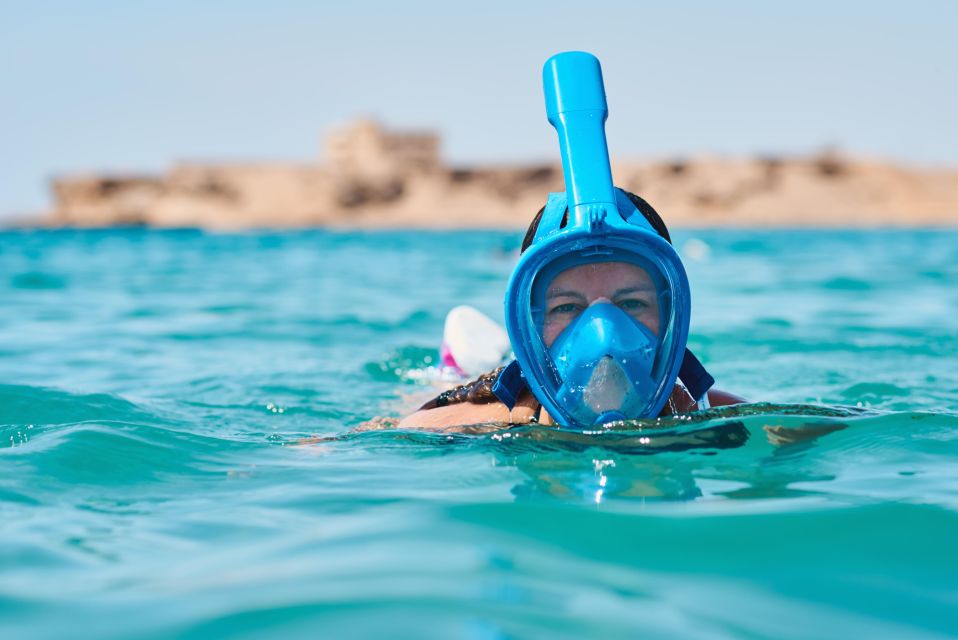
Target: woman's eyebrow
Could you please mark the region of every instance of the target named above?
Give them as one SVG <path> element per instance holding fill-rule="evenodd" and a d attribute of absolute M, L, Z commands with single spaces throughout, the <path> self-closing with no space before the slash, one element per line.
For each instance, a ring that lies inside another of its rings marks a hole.
<path fill-rule="evenodd" d="M 546 297 L 548 299 L 552 299 L 562 297 L 567 297 L 580 299 L 585 300 L 586 296 L 579 292 L 572 290 L 559 290 L 557 291 L 551 290 L 547 292 Z"/>
<path fill-rule="evenodd" d="M 625 295 L 638 292 L 640 293 L 655 292 L 655 287 L 648 285 L 640 285 L 638 286 L 621 288 L 615 291 L 612 297 L 615 298 Z"/>

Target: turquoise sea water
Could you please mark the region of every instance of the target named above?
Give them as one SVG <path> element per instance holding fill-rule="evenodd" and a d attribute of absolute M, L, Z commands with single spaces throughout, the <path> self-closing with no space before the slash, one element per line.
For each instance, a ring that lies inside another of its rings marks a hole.
<path fill-rule="evenodd" d="M 725 388 L 758 404 L 588 438 L 529 426 L 484 436 L 353 430 L 372 416 L 400 415 L 430 395 L 429 378 L 447 309 L 466 302 L 500 318 L 504 282 L 514 262 L 519 233 L 374 233 L 316 232 L 224 235 L 131 231 L 0 232 L 0 638 L 301 637 L 478 638 L 682 637 L 747 638 L 944 638 L 958 629 L 958 231 L 677 231 L 693 285 L 693 347 Z"/>

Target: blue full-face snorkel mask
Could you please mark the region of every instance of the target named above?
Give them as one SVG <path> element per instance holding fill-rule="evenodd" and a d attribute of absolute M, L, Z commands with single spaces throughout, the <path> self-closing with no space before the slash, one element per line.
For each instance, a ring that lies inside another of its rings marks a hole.
<path fill-rule="evenodd" d="M 506 324 L 517 362 L 501 375 L 494 390 L 508 405 L 515 402 L 520 378 L 559 425 L 586 428 L 616 420 L 657 416 L 667 402 L 681 369 L 683 380 L 696 400 L 703 400 L 712 380 L 686 348 L 690 306 L 688 279 L 679 256 L 667 241 L 661 238 L 630 199 L 613 185 L 604 128 L 607 110 L 600 65 L 594 56 L 579 51 L 556 55 L 546 62 L 543 75 L 547 116 L 559 135 L 567 193 L 550 194 L 533 241 L 520 260 L 509 281 L 505 303 Z"/>

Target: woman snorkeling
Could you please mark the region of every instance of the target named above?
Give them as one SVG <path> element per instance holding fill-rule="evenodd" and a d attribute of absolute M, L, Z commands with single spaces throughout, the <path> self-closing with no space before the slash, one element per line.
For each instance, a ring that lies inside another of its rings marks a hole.
<path fill-rule="evenodd" d="M 543 345 L 551 348 L 564 331 L 592 305 L 610 302 L 655 335 L 659 335 L 662 312 L 652 279 L 646 270 L 627 262 L 594 262 L 575 266 L 557 275 L 546 292 L 542 334 Z M 470 382 L 439 394 L 399 423 L 398 428 L 442 428 L 460 425 L 491 423 L 519 424 L 532 422 L 556 424 L 552 417 L 527 387 L 521 389 L 511 408 L 494 390 L 497 381 L 508 367 L 500 367 Z M 684 384 L 673 383 L 673 390 L 658 415 L 674 415 L 696 410 L 705 404 L 696 402 Z M 666 242 L 671 243 L 670 235 L 663 221 L 645 200 L 629 192 L 623 192 L 650 225 Z M 743 398 L 721 390 L 709 389 L 707 393 L 707 406 L 722 406 L 746 402 Z M 527 231 L 521 247 L 523 255 L 534 240 L 545 209 L 537 214 Z M 616 394 L 612 380 L 605 379 L 609 394 Z"/>
<path fill-rule="evenodd" d="M 523 241 L 521 257 L 510 279 L 505 297 L 505 318 L 515 362 L 438 396 L 399 423 L 399 428 L 437 428 L 480 423 L 539 423 L 586 429 L 615 421 L 682 413 L 712 406 L 744 402 L 736 396 L 710 389 L 714 381 L 686 346 L 689 328 L 690 298 L 687 276 L 663 221 L 646 201 L 613 186 L 604 128 L 607 110 L 599 61 L 589 53 L 573 52 L 556 55 L 546 62 L 543 75 L 548 118 L 559 134 L 567 192 L 552 194 L 531 225 Z"/>

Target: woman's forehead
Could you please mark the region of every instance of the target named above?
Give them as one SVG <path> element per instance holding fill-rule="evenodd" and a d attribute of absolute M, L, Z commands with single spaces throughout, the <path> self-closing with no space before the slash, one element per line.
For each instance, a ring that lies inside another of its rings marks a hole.
<path fill-rule="evenodd" d="M 549 294 L 555 290 L 597 286 L 607 286 L 618 288 L 625 286 L 633 287 L 654 286 L 651 278 L 646 270 L 634 264 L 623 262 L 600 262 L 575 266 L 562 272 L 554 279 L 549 288 Z"/>

